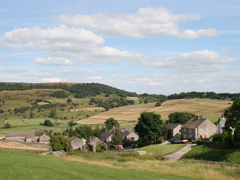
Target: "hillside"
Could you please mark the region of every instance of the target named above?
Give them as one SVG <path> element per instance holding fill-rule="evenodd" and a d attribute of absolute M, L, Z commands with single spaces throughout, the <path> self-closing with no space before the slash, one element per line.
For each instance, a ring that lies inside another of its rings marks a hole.
<path fill-rule="evenodd" d="M 169 100 L 164 102 L 160 107 L 155 107 L 155 103 L 139 104 L 127 106 L 116 108 L 110 110 L 90 117 L 82 120 L 78 121 L 79 124 L 103 124 L 104 121 L 109 118 L 112 117 L 120 122 L 122 126 L 133 126 L 137 121 L 141 113 L 146 111 L 155 113 L 160 114 L 163 120 L 167 120 L 170 113 L 177 112 L 190 112 L 201 115 L 204 117 L 208 118 L 214 122 L 216 122 L 225 109 L 231 105 L 232 101 L 222 100 L 200 99 L 177 99 L 175 100 Z"/>

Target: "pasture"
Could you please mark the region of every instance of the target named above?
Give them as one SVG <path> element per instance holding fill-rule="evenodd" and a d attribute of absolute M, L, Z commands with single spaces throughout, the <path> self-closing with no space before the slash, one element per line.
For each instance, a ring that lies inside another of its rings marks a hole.
<path fill-rule="evenodd" d="M 215 100 L 207 99 L 178 99 L 176 100 L 169 100 L 163 103 L 160 107 L 156 107 L 154 103 L 140 104 L 125 106 L 117 108 L 111 109 L 109 110 L 82 120 L 78 121 L 79 124 L 104 124 L 105 120 L 111 117 L 119 121 L 122 127 L 132 127 L 136 123 L 142 112 L 153 112 L 161 115 L 163 120 L 168 120 L 168 114 L 175 112 L 190 112 L 194 113 L 198 115 L 203 115 L 203 117 L 208 118 L 215 123 L 224 111 L 224 109 L 230 106 L 232 102 L 230 101 Z"/>

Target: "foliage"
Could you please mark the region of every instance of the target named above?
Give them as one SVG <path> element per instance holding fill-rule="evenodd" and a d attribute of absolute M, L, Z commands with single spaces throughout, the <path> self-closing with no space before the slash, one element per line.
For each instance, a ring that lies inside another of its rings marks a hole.
<path fill-rule="evenodd" d="M 72 101 L 71 97 L 70 99 L 69 97 L 67 100 L 67 103 L 71 103 Z"/>
<path fill-rule="evenodd" d="M 118 121 L 113 118 L 108 118 L 110 119 L 107 119 L 104 123 L 105 126 L 108 131 L 112 129 L 114 125 L 114 127 L 119 127 L 119 125 Z"/>
<path fill-rule="evenodd" d="M 233 136 L 231 131 L 225 131 L 224 133 L 223 131 L 222 137 L 225 149 L 226 148 L 233 148 L 234 146 L 234 141 Z"/>
<path fill-rule="evenodd" d="M 213 135 L 212 138 L 212 142 L 222 142 L 223 141 L 222 136 L 222 134 L 221 133 L 217 133 Z"/>
<path fill-rule="evenodd" d="M 18 108 L 14 108 L 14 112 L 15 114 L 19 113 L 23 113 L 28 110 L 29 107 L 22 107 Z"/>
<path fill-rule="evenodd" d="M 231 128 L 235 128 L 236 127 L 239 122 L 240 124 L 240 93 L 239 96 L 237 98 L 230 107 L 225 110 L 224 115 L 227 119 L 227 121 L 226 121 L 224 130 L 229 131 L 230 131 Z"/>
<path fill-rule="evenodd" d="M 0 109 L 0 113 L 4 113 L 4 110 L 2 109 Z"/>
<path fill-rule="evenodd" d="M 101 143 L 97 145 L 96 148 L 96 152 L 103 152 L 107 150 L 107 148 L 106 144 Z"/>
<path fill-rule="evenodd" d="M 113 134 L 112 139 L 112 144 L 117 145 L 122 145 L 122 139 L 120 130 L 117 128 L 116 128 Z"/>
<path fill-rule="evenodd" d="M 53 124 L 50 120 L 46 119 L 43 124 L 43 126 L 52 127 L 53 125 Z"/>
<path fill-rule="evenodd" d="M 55 118 L 57 114 L 56 109 L 52 109 L 49 113 L 49 116 L 47 117 L 51 118 Z"/>
<path fill-rule="evenodd" d="M 65 98 L 69 96 L 68 93 L 67 93 L 64 91 L 56 91 L 52 93 L 51 96 L 54 97 L 61 98 Z"/>
<path fill-rule="evenodd" d="M 34 114 L 31 110 L 30 113 L 30 117 L 28 118 L 33 119 L 34 118 Z"/>
<path fill-rule="evenodd" d="M 67 150 L 69 145 L 66 139 L 61 135 L 54 135 L 50 138 L 49 142 L 50 140 L 50 144 L 51 146 L 53 151 L 65 150 L 65 151 Z"/>
<path fill-rule="evenodd" d="M 156 107 L 161 106 L 161 102 L 157 102 L 155 105 Z"/>
<path fill-rule="evenodd" d="M 11 128 L 11 125 L 8 123 L 6 123 L 4 127 L 5 128 Z"/>
<path fill-rule="evenodd" d="M 166 137 L 167 132 L 166 130 L 166 126 L 161 119 L 161 116 L 152 112 L 143 112 L 138 120 L 138 122 L 135 127 L 135 131 L 139 134 L 140 138 L 144 138 L 149 140 L 150 144 L 153 139 L 156 143 L 156 139 L 161 136 Z"/>
<path fill-rule="evenodd" d="M 72 127 L 77 125 L 77 122 L 74 122 L 72 119 L 69 123 L 68 121 L 68 127 L 69 125 L 72 129 Z"/>
<path fill-rule="evenodd" d="M 236 141 L 240 142 L 240 122 L 238 122 L 238 124 L 236 126 L 234 133 L 234 141 Z"/>
<path fill-rule="evenodd" d="M 194 117 L 195 119 L 197 116 L 197 115 L 193 113 L 185 112 L 175 112 L 170 114 L 169 113 L 168 119 L 169 117 L 169 123 L 184 124 L 190 119 Z"/>

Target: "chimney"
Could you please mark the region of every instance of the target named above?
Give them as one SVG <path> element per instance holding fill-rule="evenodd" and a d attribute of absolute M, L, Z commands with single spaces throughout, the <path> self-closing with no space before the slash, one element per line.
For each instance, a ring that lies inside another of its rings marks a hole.
<path fill-rule="evenodd" d="M 197 118 L 197 120 L 202 119 L 202 115 L 198 115 Z"/>

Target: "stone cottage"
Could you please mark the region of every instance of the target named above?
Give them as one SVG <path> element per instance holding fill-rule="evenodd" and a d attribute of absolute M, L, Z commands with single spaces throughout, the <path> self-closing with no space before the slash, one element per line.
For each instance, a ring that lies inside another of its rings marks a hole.
<path fill-rule="evenodd" d="M 196 118 L 192 118 L 183 125 L 181 129 L 181 135 L 182 139 L 199 138 L 202 136 L 204 138 L 208 138 L 217 132 L 217 126 L 213 123 L 207 119 L 203 118 L 201 117 L 203 116 L 199 116 Z"/>
<path fill-rule="evenodd" d="M 87 144 L 90 151 L 96 152 L 96 146 L 99 144 L 104 144 L 106 147 L 106 144 L 98 138 L 96 137 L 92 137 L 94 138 L 90 138 L 90 140 Z"/>
<path fill-rule="evenodd" d="M 49 130 L 44 130 L 46 129 L 42 130 L 39 130 L 39 128 L 37 132 L 35 132 L 35 140 L 36 142 L 45 143 L 49 143 L 50 137 L 50 135 Z"/>
<path fill-rule="evenodd" d="M 28 143 L 35 142 L 35 132 L 33 131 L 20 131 L 18 132 L 6 132 L 5 135 L 5 140 L 12 141 L 21 141 L 19 142 L 23 141 L 28 142 Z"/>
<path fill-rule="evenodd" d="M 84 145 L 86 144 L 86 140 L 82 138 L 82 139 L 79 138 L 75 136 L 72 137 L 68 140 L 69 144 L 69 149 L 72 150 L 82 150 Z"/>
<path fill-rule="evenodd" d="M 175 137 L 176 135 L 180 135 L 181 133 L 181 128 L 182 126 L 180 124 L 170 123 L 168 124 L 167 124 L 166 128 L 168 131 L 169 138 Z"/>

